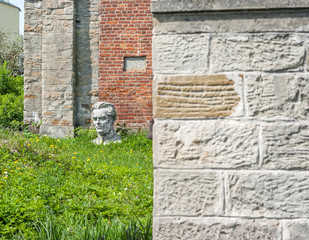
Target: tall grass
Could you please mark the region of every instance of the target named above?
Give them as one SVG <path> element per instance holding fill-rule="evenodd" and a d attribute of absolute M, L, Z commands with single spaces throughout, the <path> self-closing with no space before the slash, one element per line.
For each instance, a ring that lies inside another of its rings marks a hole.
<path fill-rule="evenodd" d="M 78 132 L 76 138 L 55 139 L 44 136 L 39 136 L 28 132 L 19 133 L 0 130 L 1 141 L 0 146 L 0 239 L 124 239 L 151 239 L 152 187 L 152 158 L 151 141 L 147 139 L 145 133 L 131 133 L 119 143 L 104 145 L 93 145 L 92 140 L 95 136 L 95 131 L 89 130 L 82 130 Z"/>

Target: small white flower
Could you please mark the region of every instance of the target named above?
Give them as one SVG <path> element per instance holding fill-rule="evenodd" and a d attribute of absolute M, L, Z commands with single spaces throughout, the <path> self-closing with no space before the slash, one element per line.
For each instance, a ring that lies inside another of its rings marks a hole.
<path fill-rule="evenodd" d="M 127 189 L 128 188 L 123 189 L 126 191 Z"/>

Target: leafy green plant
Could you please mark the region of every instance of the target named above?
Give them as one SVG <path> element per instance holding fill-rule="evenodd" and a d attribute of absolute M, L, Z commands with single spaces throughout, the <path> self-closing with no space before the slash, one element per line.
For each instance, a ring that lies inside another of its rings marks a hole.
<path fill-rule="evenodd" d="M 5 61 L 6 63 L 7 61 L 7 67 L 11 72 L 14 76 L 21 75 L 23 74 L 23 38 L 20 34 L 10 32 L 0 31 L 0 65 L 3 65 Z"/>
<path fill-rule="evenodd" d="M 7 69 L 7 62 L 0 66 L 0 127 L 9 127 L 18 128 L 22 125 L 23 115 L 23 77 L 19 76 L 12 76 L 11 71 Z"/>
<path fill-rule="evenodd" d="M 127 127 L 126 123 L 121 124 L 117 123 L 116 126 L 116 131 L 119 135 L 123 137 L 127 137 L 131 132 L 132 130 Z"/>
<path fill-rule="evenodd" d="M 147 222 L 152 213 L 152 144 L 144 132 L 133 132 L 119 143 L 104 145 L 96 145 L 92 143 L 95 130 L 79 130 L 74 138 L 55 139 L 45 136 L 40 136 L 27 131 L 20 133 L 3 129 L 0 133 L 1 140 L 0 145 L 0 235 L 0 239 L 113 239 L 148 239 L 151 234 L 151 223 Z"/>

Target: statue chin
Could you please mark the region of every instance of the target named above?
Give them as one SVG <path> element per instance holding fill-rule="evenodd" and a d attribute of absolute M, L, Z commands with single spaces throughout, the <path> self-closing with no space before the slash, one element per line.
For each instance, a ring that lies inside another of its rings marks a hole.
<path fill-rule="evenodd" d="M 121 141 L 121 137 L 117 134 L 115 134 L 112 138 L 106 139 L 105 139 L 101 137 L 99 137 L 93 140 L 93 143 L 96 144 L 102 144 L 104 145 L 112 143 L 120 143 Z"/>

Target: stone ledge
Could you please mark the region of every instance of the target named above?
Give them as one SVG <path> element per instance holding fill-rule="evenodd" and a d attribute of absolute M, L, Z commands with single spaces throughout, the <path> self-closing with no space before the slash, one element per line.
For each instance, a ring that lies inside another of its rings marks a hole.
<path fill-rule="evenodd" d="M 232 10 L 245 10 L 268 9 L 278 9 L 309 8 L 308 0 L 297 0 L 292 1 L 286 0 L 241 0 L 237 1 L 233 0 L 218 0 L 214 1 L 206 0 L 197 0 L 193 1 L 185 0 L 153 0 L 151 4 L 151 9 L 153 13 L 179 12 L 196 11 L 209 11 Z"/>

